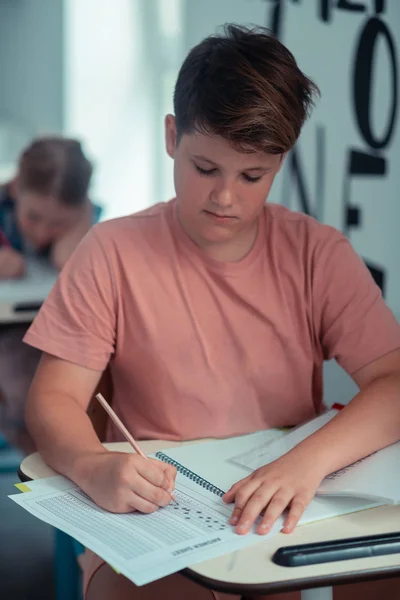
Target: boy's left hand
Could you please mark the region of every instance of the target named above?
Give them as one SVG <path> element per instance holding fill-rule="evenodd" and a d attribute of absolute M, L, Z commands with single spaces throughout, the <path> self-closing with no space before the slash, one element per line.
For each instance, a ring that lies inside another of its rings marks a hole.
<path fill-rule="evenodd" d="M 235 506 L 229 523 L 236 526 L 236 532 L 240 534 L 247 534 L 256 520 L 262 512 L 263 514 L 256 530 L 258 534 L 267 534 L 277 518 L 288 508 L 288 512 L 282 531 L 290 534 L 294 529 L 307 506 L 313 498 L 325 474 L 316 465 L 315 457 L 298 455 L 294 449 L 277 460 L 256 470 L 250 475 L 234 484 L 223 497 L 224 502 L 228 503 L 235 502 Z"/>

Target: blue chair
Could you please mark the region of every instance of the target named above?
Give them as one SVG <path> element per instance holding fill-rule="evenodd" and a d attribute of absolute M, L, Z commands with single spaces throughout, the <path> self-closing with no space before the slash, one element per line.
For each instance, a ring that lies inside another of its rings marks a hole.
<path fill-rule="evenodd" d="M 55 529 L 54 545 L 55 587 L 55 600 L 83 600 L 82 589 L 82 574 L 78 562 L 78 556 L 84 552 L 84 547 L 77 541 L 60 530 Z"/>
<path fill-rule="evenodd" d="M 18 471 L 18 468 L 22 458 L 20 454 L 10 446 L 4 438 L 0 435 L 0 474 L 10 473 Z"/>

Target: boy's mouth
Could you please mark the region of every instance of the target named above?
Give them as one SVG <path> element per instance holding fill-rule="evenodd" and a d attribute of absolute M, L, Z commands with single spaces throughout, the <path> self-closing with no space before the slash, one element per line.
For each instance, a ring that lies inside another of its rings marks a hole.
<path fill-rule="evenodd" d="M 221 222 L 226 222 L 231 221 L 237 219 L 237 217 L 230 215 L 221 215 L 217 213 L 211 212 L 213 211 L 204 210 L 204 212 L 208 217 Z"/>

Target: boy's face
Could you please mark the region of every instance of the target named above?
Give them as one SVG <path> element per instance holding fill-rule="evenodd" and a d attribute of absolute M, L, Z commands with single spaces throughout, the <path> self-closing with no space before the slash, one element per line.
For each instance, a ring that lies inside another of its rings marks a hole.
<path fill-rule="evenodd" d="M 197 132 L 183 136 L 177 145 L 175 119 L 169 114 L 166 118 L 166 138 L 167 152 L 174 160 L 174 176 L 179 219 L 185 231 L 197 245 L 203 248 L 223 244 L 231 244 L 247 236 L 254 239 L 258 220 L 275 177 L 283 162 L 282 155 L 268 155 L 262 152 L 246 153 L 239 152 L 232 148 L 226 140 L 220 137 L 202 134 Z"/>
<path fill-rule="evenodd" d="M 77 223 L 80 217 L 82 211 L 82 207 L 72 207 L 65 205 L 52 196 L 43 195 L 25 190 L 19 190 L 16 194 L 16 215 L 18 227 L 22 236 L 34 249 L 39 250 L 47 247 L 61 237 Z"/>

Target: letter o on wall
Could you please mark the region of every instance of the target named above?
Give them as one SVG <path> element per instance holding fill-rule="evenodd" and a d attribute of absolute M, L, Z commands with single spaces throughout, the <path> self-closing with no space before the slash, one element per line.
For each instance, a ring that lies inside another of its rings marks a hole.
<path fill-rule="evenodd" d="M 397 106 L 397 67 L 395 47 L 391 34 L 383 21 L 374 17 L 368 20 L 361 33 L 356 52 L 353 81 L 353 97 L 356 119 L 363 138 L 371 148 L 378 149 L 384 148 L 391 139 L 396 122 Z M 385 41 L 391 70 L 391 88 L 392 92 L 391 105 L 386 130 L 380 139 L 373 133 L 371 123 L 371 100 L 373 83 L 372 78 L 372 67 L 379 35 Z"/>

